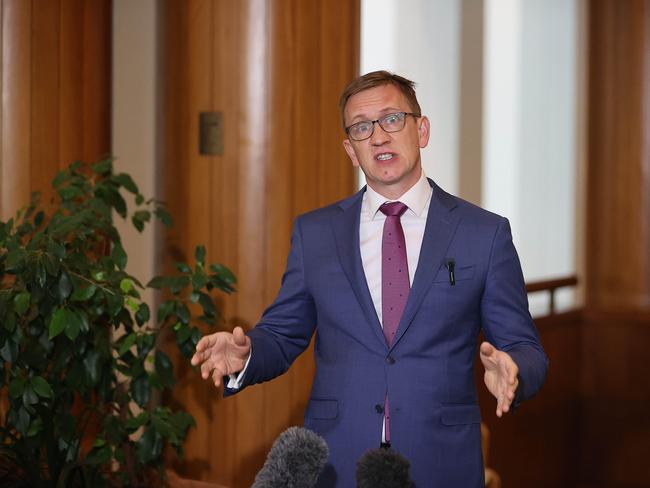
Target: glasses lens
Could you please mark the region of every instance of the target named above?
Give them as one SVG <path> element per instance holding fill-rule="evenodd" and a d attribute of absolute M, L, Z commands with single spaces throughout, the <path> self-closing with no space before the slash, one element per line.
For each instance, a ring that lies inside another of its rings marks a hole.
<path fill-rule="evenodd" d="M 394 132 L 399 131 L 403 129 L 405 124 L 405 112 L 399 112 L 397 113 L 389 114 L 383 117 L 378 121 L 383 130 L 387 132 Z"/>
<path fill-rule="evenodd" d="M 405 125 L 405 118 L 408 113 L 402 112 L 398 112 L 389 114 L 376 121 L 385 132 L 394 132 L 401 131 Z M 367 139 L 373 134 L 374 125 L 374 121 L 364 121 L 354 124 L 348 128 L 348 135 L 354 140 L 359 141 Z"/>
<path fill-rule="evenodd" d="M 349 135 L 355 140 L 363 140 L 367 138 L 372 134 L 373 128 L 373 123 L 369 121 L 365 121 L 352 125 L 349 129 Z"/>

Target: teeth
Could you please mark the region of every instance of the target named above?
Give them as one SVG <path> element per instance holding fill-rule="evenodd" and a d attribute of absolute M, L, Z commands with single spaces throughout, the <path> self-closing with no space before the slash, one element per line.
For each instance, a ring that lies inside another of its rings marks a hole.
<path fill-rule="evenodd" d="M 377 156 L 377 159 L 381 161 L 388 160 L 392 159 L 394 155 L 386 153 L 385 154 L 381 154 Z"/>

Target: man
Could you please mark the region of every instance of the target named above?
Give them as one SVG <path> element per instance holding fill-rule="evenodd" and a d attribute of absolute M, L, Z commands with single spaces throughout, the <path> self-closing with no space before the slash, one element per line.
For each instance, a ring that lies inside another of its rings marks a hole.
<path fill-rule="evenodd" d="M 483 487 L 483 470 L 480 443 L 480 418 L 473 368 L 478 347 L 477 337 L 482 327 L 486 338 L 479 351 L 487 387 L 495 397 L 497 417 L 537 392 L 544 380 L 548 363 L 530 315 L 520 264 L 512 242 L 508 221 L 446 193 L 422 173 L 420 150 L 428 144 L 430 123 L 421 113 L 411 81 L 380 70 L 355 79 L 344 91 L 340 104 L 346 135 L 343 145 L 354 166 L 362 168 L 368 185 L 350 198 L 296 218 L 291 248 L 279 295 L 254 329 L 245 334 L 241 328 L 204 337 L 198 344 L 191 364 L 201 364 L 202 376 L 219 385 L 223 376 L 230 376 L 226 395 L 282 374 L 309 343 L 314 330 L 316 371 L 304 425 L 322 435 L 330 446 L 330 459 L 318 486 L 354 487 L 355 462 L 367 449 L 388 445 L 411 461 L 411 476 L 418 487 Z"/>

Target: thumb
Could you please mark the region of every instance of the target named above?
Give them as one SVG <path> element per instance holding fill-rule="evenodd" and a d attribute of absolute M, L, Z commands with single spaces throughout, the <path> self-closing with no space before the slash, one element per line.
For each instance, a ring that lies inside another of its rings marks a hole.
<path fill-rule="evenodd" d="M 480 349 L 480 354 L 483 356 L 489 356 L 493 355 L 496 350 L 489 342 L 486 341 L 481 344 Z"/>
<path fill-rule="evenodd" d="M 243 327 L 237 326 L 233 331 L 233 336 L 234 344 L 238 346 L 245 346 L 247 343 L 246 337 L 242 328 Z"/>

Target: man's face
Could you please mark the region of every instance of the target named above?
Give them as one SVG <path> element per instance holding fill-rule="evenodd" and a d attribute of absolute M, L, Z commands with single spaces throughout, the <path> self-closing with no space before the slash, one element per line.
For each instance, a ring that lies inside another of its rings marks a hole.
<path fill-rule="evenodd" d="M 387 133 L 375 122 L 372 137 L 361 141 L 356 141 L 350 138 L 344 140 L 343 145 L 354 166 L 362 169 L 371 188 L 387 198 L 395 199 L 401 196 L 417 182 L 421 174 L 420 148 L 426 147 L 429 137 L 429 120 L 425 117 L 414 117 L 407 114 L 404 128 L 397 132 Z M 349 126 L 358 122 L 376 120 L 388 114 L 399 112 L 412 112 L 408 102 L 398 88 L 391 84 L 387 84 L 360 92 L 350 97 L 344 111 L 345 125 Z"/>

